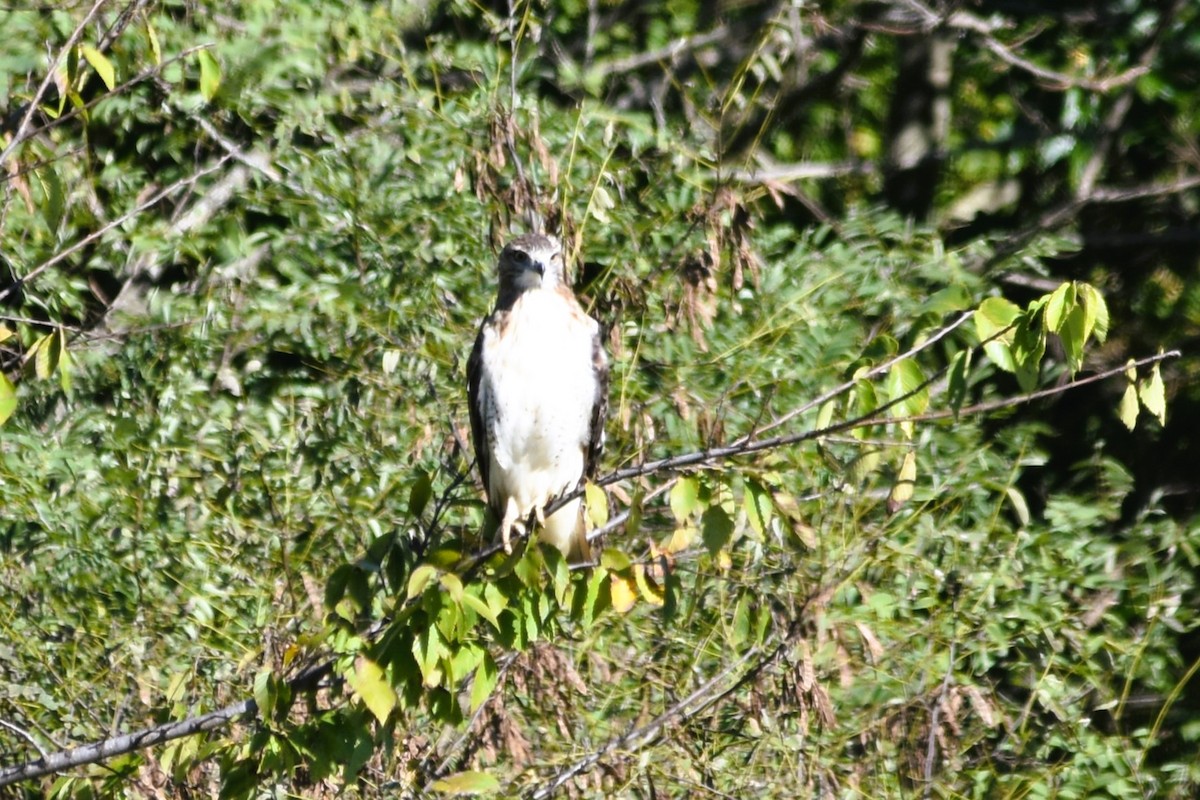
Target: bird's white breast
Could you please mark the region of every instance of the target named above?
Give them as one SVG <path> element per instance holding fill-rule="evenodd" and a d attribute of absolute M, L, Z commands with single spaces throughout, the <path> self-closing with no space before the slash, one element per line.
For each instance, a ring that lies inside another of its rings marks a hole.
<path fill-rule="evenodd" d="M 593 347 L 598 325 L 580 311 L 575 303 L 557 292 L 539 289 L 526 292 L 511 307 L 505 326 L 486 332 L 482 355 L 482 383 L 487 407 L 483 409 L 490 445 L 489 494 L 494 497 L 514 496 L 524 513 L 575 486 L 582 475 L 597 387 L 593 366 Z"/>

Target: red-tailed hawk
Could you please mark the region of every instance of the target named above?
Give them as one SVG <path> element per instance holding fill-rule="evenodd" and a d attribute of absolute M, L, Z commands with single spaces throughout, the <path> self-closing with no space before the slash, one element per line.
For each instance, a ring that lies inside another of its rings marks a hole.
<path fill-rule="evenodd" d="M 586 314 L 565 282 L 561 243 L 553 238 L 530 233 L 516 238 L 503 249 L 498 260 L 498 292 L 494 311 L 482 323 L 468 363 L 468 401 L 475 454 L 490 506 L 500 520 L 499 532 L 506 549 L 511 552 L 510 535 L 514 528 L 522 531 L 532 515 L 540 523 L 538 537 L 560 549 L 572 562 L 590 558 L 580 499 L 573 500 L 548 518 L 543 517 L 544 506 L 595 474 L 604 441 L 604 421 L 607 402 L 608 367 L 597 322 Z"/>

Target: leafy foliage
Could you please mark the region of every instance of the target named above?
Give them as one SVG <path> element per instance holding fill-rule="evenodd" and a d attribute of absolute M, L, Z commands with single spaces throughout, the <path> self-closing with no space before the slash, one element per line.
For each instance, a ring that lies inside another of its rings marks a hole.
<path fill-rule="evenodd" d="M 1194 718 L 1200 528 L 1094 434 L 1119 420 L 1143 438 L 1161 437 L 1177 368 L 1132 348 L 1169 319 L 1191 338 L 1194 268 L 1171 260 L 1130 296 L 1115 290 L 1134 278 L 1102 262 L 1081 270 L 1091 201 L 1082 192 L 1095 153 L 1122 152 L 1106 176 L 1131 183 L 1162 179 L 1178 166 L 1147 157 L 1160 134 L 1136 111 L 1092 136 L 1114 114 L 1101 84 L 1140 67 L 1123 98 L 1189 125 L 1196 92 L 1169 69 L 1195 51 L 1194 10 L 1128 5 L 1031 41 L 1036 67 L 1070 79 L 1058 87 L 995 54 L 1001 28 L 964 28 L 942 174 L 926 204 L 894 193 L 892 96 L 925 23 L 847 4 L 817 10 L 743 4 L 714 23 L 703 4 L 520 4 L 511 17 L 463 2 L 428 9 L 381 2 L 329 7 L 248 0 L 220 7 L 173 1 L 99 10 L 4 11 L 5 187 L 0 313 L 0 579 L 9 613 L 0 623 L 2 767 L 77 743 L 198 715 L 252 696 L 252 719 L 23 786 L 29 796 L 336 794 L 574 794 L 905 795 L 921 788 L 962 796 L 1191 796 L 1200 780 Z M 485 515 L 464 448 L 463 359 L 489 298 L 495 245 L 533 219 L 563 233 L 582 295 L 608 332 L 613 372 L 607 463 L 614 471 L 693 452 L 692 462 L 586 486 L 591 525 L 605 530 L 597 564 L 577 568 L 539 545 L 506 556 L 480 539 Z M 1013 398 L 1105 369 L 1118 377 L 1065 466 L 1047 405 L 1012 413 Z M 963 217 L 968 193 L 1026 183 L 1030 218 L 1003 204 Z M 767 175 L 782 161 L 852 165 L 798 181 Z M 1039 222 L 1065 209 L 1083 218 L 1078 242 Z M 1172 191 L 1145 218 L 1171 219 L 1191 201 Z M 44 40 L 64 55 L 43 93 Z M 1017 43 L 1047 21 L 1011 19 Z M 1177 286 L 1155 305 L 1149 285 Z"/>

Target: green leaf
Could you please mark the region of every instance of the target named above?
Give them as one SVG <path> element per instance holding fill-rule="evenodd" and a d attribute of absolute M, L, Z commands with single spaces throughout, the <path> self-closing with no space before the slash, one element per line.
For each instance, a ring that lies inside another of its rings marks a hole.
<path fill-rule="evenodd" d="M 921 305 L 919 313 L 932 313 L 942 315 L 952 312 L 966 310 L 971 304 L 971 296 L 967 289 L 959 284 L 953 284 L 934 293 Z"/>
<path fill-rule="evenodd" d="M 920 367 L 914 359 L 909 358 L 896 362 L 889 370 L 886 383 L 889 401 L 905 398 L 891 407 L 890 412 L 893 417 L 907 417 L 921 414 L 927 409 L 929 400 L 929 390 Z"/>
<path fill-rule="evenodd" d="M 731 540 L 734 529 L 734 524 L 728 513 L 719 505 L 712 505 L 704 511 L 701 522 L 701 530 L 704 544 L 714 558 Z"/>
<path fill-rule="evenodd" d="M 760 537 L 764 535 L 772 515 L 772 508 L 769 494 L 757 481 L 747 479 L 745 486 L 743 504 L 751 529 Z"/>
<path fill-rule="evenodd" d="M 84 57 L 97 73 L 110 92 L 115 88 L 115 71 L 113 65 L 104 54 L 91 45 L 82 45 L 81 50 Z"/>
<path fill-rule="evenodd" d="M 65 329 L 60 328 L 58 331 L 60 355 L 59 356 L 58 371 L 60 382 L 60 386 L 65 394 L 71 396 L 73 385 L 72 367 L 73 361 L 67 349 Z"/>
<path fill-rule="evenodd" d="M 1076 291 L 1073 283 L 1063 283 L 1049 297 L 1046 302 L 1044 320 L 1046 330 L 1055 333 L 1059 332 L 1069 312 L 1076 304 Z"/>
<path fill-rule="evenodd" d="M 407 591 L 407 599 L 410 600 L 422 594 L 424 590 L 430 581 L 438 572 L 438 569 L 428 564 L 421 564 L 413 570 L 408 582 Z"/>
<path fill-rule="evenodd" d="M 211 102 L 215 97 L 219 89 L 221 81 L 221 69 L 218 61 L 208 48 L 197 51 L 197 56 L 200 68 L 200 86 L 201 94 L 207 102 Z"/>
<path fill-rule="evenodd" d="M 397 695 L 386 679 L 382 668 L 374 661 L 360 655 L 356 658 L 354 671 L 346 678 L 355 695 L 359 697 L 380 723 L 385 723 L 397 703 Z"/>
<path fill-rule="evenodd" d="M 1098 342 L 1105 342 L 1109 328 L 1109 315 L 1106 302 L 1100 292 L 1095 287 L 1082 282 L 1079 286 L 1079 297 L 1086 314 L 1085 321 L 1085 332 L 1087 336 L 1094 336 Z"/>
<path fill-rule="evenodd" d="M 698 508 L 699 482 L 697 478 L 690 476 L 681 476 L 671 490 L 669 496 L 669 503 L 673 514 L 678 522 L 683 523 Z"/>
<path fill-rule="evenodd" d="M 17 407 L 16 390 L 14 385 L 3 372 L 0 372 L 0 425 L 3 425 L 12 415 Z"/>
<path fill-rule="evenodd" d="M 1042 321 L 1043 316 L 1040 312 L 1030 317 L 1023 318 L 1017 326 L 1011 347 L 1011 352 L 1014 363 L 1016 376 L 1022 391 L 1031 392 L 1036 388 L 1042 359 L 1045 352 L 1046 336 Z"/>
<path fill-rule="evenodd" d="M 991 297 L 982 302 L 974 315 L 975 328 L 981 342 L 985 342 L 995 336 L 1000 340 L 1007 340 L 1011 332 L 1003 333 L 1021 313 L 1020 308 L 1008 300 L 998 297 Z"/>
<path fill-rule="evenodd" d="M 438 686 L 442 683 L 443 673 L 438 667 L 438 663 L 445 650 L 437 625 L 431 625 L 427 630 L 417 633 L 414 637 L 412 648 L 412 653 L 421 672 L 423 685 L 430 689 Z"/>
<path fill-rule="evenodd" d="M 1080 283 L 1079 288 L 1084 304 L 1093 320 L 1092 333 L 1097 342 L 1104 342 L 1109 336 L 1109 305 L 1104 301 L 1104 297 L 1096 287 L 1089 283 Z"/>
<path fill-rule="evenodd" d="M 499 781 L 493 776 L 483 772 L 475 771 L 467 771 L 458 773 L 436 781 L 432 785 L 432 789 L 440 793 L 452 795 L 475 795 L 499 791 L 500 787 Z"/>
<path fill-rule="evenodd" d="M 1166 404 L 1165 397 L 1165 390 L 1160 371 L 1159 364 L 1155 363 L 1152 369 L 1150 376 L 1139 384 L 1138 395 L 1147 411 L 1156 417 L 1161 425 L 1165 425 Z"/>
<path fill-rule="evenodd" d="M 628 555 L 621 551 L 614 548 L 607 548 L 602 551 L 600 558 L 600 564 L 606 569 L 613 572 L 619 572 L 627 569 L 631 566 L 631 561 Z"/>
<path fill-rule="evenodd" d="M 473 610 L 486 620 L 498 631 L 500 630 L 500 625 L 497 613 L 484 601 L 469 590 L 462 595 L 462 602 L 464 606 Z"/>
<path fill-rule="evenodd" d="M 470 708 L 472 712 L 476 711 L 490 696 L 498 681 L 499 674 L 498 669 L 490 653 L 485 653 L 483 658 L 476 670 L 473 679 L 470 702 Z"/>
<path fill-rule="evenodd" d="M 43 199 L 41 206 L 43 218 L 48 228 L 52 233 L 57 232 L 63 217 L 66 204 L 66 199 L 62 182 L 57 173 L 49 163 L 33 173 L 41 192 Z"/>
<path fill-rule="evenodd" d="M 458 605 L 462 605 L 464 598 L 464 591 L 462 581 L 458 576 L 451 573 L 445 573 L 440 576 L 440 582 L 452 600 Z"/>
<path fill-rule="evenodd" d="M 1067 360 L 1068 369 L 1072 375 L 1078 371 L 1082 365 L 1083 350 L 1086 339 L 1087 319 L 1087 314 L 1083 305 L 1076 305 L 1068 314 L 1059 334 Z"/>
<path fill-rule="evenodd" d="M 417 473 L 409 492 L 408 503 L 408 512 L 413 517 L 419 517 L 426 507 L 432 495 L 432 482 L 428 472 L 422 471 Z"/>
<path fill-rule="evenodd" d="M 972 353 L 972 349 L 964 349 L 956 354 L 952 359 L 948 375 L 948 386 L 947 393 L 948 401 L 957 418 L 958 413 L 965 401 L 968 384 L 967 378 L 969 371 Z"/>

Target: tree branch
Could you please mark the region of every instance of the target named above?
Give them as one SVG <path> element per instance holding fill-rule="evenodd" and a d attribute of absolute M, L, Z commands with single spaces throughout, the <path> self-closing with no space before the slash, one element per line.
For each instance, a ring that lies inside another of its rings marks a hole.
<path fill-rule="evenodd" d="M 107 0 L 96 0 L 84 17 L 72 32 L 67 41 L 56 54 L 46 74 L 28 105 L 9 144 L 0 153 L 0 167 L 6 162 L 14 150 L 28 138 L 27 129 L 50 84 L 54 79 L 64 57 L 77 43 L 86 27 Z"/>
<path fill-rule="evenodd" d="M 203 178 L 221 169 L 233 156 L 227 154 L 211 165 L 175 182 L 152 195 L 125 213 L 109 222 L 56 254 L 17 279 L 12 285 L 0 291 L 0 302 L 49 268 L 58 264 L 75 253 L 99 239 L 109 232 L 181 189 L 191 186 Z"/>
<path fill-rule="evenodd" d="M 818 429 L 765 438 L 744 439 L 734 444 L 654 460 L 612 472 L 595 481 L 602 486 L 653 473 L 680 470 L 814 440 L 851 429 L 887 423 L 924 422 L 982 414 L 1061 394 L 1126 372 L 1182 356 L 1175 350 L 1144 358 L 1053 387 L 1008 398 L 907 417 L 886 418 L 881 415 L 913 393 L 896 398 L 869 413 Z M 256 714 L 258 704 L 249 699 L 203 715 L 47 755 L 33 761 L 0 770 L 0 788 L 13 783 L 96 762 L 183 737 L 221 728 Z M 551 786 L 537 790 L 532 797 L 542 798 L 619 747 L 651 739 L 669 725 L 695 715 L 720 697 L 711 692 L 734 670 L 760 651 L 752 649 L 652 722 L 615 739 L 555 777 Z M 313 689 L 333 673 L 335 659 L 319 662 L 287 682 L 295 693 Z M 793 631 L 775 650 L 761 658 L 728 692 L 778 657 L 792 639 Z M 501 547 L 498 543 L 466 560 L 463 573 L 472 572 Z M 547 516 L 584 492 L 582 487 L 546 506 Z M 965 314 L 938 332 L 942 338 L 970 317 Z M 369 641 L 386 627 L 386 621 L 380 621 L 365 635 Z M 832 397 L 854 385 L 849 382 L 822 396 Z M 912 391 L 917 392 L 938 378 L 936 374 Z M 870 374 L 886 369 L 882 364 Z"/>

